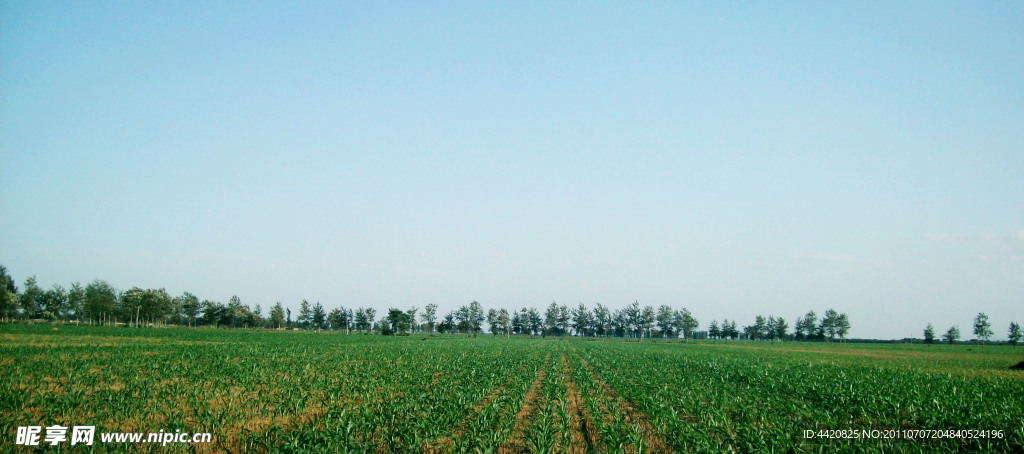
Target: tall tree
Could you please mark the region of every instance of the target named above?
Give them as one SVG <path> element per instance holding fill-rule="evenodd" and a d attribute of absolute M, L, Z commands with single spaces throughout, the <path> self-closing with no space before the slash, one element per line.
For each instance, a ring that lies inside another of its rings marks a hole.
<path fill-rule="evenodd" d="M 105 324 L 113 320 L 118 303 L 117 298 L 117 292 L 108 282 L 96 279 L 86 286 L 85 295 L 84 311 L 92 323 L 101 324 Z"/>
<path fill-rule="evenodd" d="M 815 312 L 811 310 L 798 320 L 795 326 L 795 337 L 799 340 L 808 340 L 814 336 L 817 324 L 817 316 Z"/>
<path fill-rule="evenodd" d="M 308 328 L 311 321 L 312 313 L 312 309 L 310 305 L 307 300 L 303 299 L 301 304 L 299 313 L 297 321 L 300 328 Z"/>
<path fill-rule="evenodd" d="M 433 334 L 435 325 L 437 306 L 436 304 L 430 303 L 425 306 L 424 311 L 422 317 L 424 323 L 427 327 L 431 335 Z"/>
<path fill-rule="evenodd" d="M 470 329 L 475 337 L 481 330 L 481 325 L 485 319 L 485 315 L 480 303 L 474 300 L 470 304 Z"/>
<path fill-rule="evenodd" d="M 991 329 L 991 325 L 986 314 L 984 313 L 979 313 L 974 320 L 974 334 L 984 342 L 987 342 L 993 333 Z"/>
<path fill-rule="evenodd" d="M 200 309 L 200 302 L 197 296 L 188 292 L 184 292 L 180 298 L 182 310 L 184 316 L 187 322 L 190 327 L 196 324 L 196 322 Z"/>
<path fill-rule="evenodd" d="M 319 301 L 312 308 L 311 320 L 315 329 L 319 331 L 324 327 L 326 320 L 326 314 L 323 307 Z"/>
<path fill-rule="evenodd" d="M 774 333 L 773 338 L 781 341 L 785 340 L 788 328 L 788 324 L 781 316 L 776 318 L 775 317 Z"/>
<path fill-rule="evenodd" d="M 577 308 L 572 311 L 572 327 L 577 336 L 585 337 L 588 335 L 587 331 L 591 323 L 591 316 L 590 312 L 586 307 L 584 303 L 580 302 Z"/>
<path fill-rule="evenodd" d="M 85 295 L 85 290 L 81 285 L 81 283 L 76 281 L 71 286 L 68 292 L 68 309 L 72 312 L 77 323 L 81 318 L 83 314 Z"/>
<path fill-rule="evenodd" d="M 506 337 L 510 337 L 511 332 L 512 328 L 510 315 L 507 309 L 502 308 L 498 314 L 498 323 Z"/>
<path fill-rule="evenodd" d="M 492 334 L 492 336 L 497 336 L 499 328 L 498 325 L 498 311 L 492 307 L 487 313 L 486 320 L 489 326 L 489 330 Z"/>
<path fill-rule="evenodd" d="M 829 340 L 833 340 L 837 333 L 837 328 L 839 315 L 835 310 L 830 308 L 826 311 L 819 328 L 823 332 L 828 336 Z"/>
<path fill-rule="evenodd" d="M 12 277 L 4 266 L 0 265 L 0 321 L 12 320 L 17 316 L 17 312 L 19 299 L 18 290 Z"/>
<path fill-rule="evenodd" d="M 641 314 L 640 322 L 641 322 L 640 329 L 641 327 L 641 340 L 643 337 L 643 333 L 646 332 L 648 338 L 650 338 L 650 334 L 654 324 L 656 318 L 656 314 L 654 308 L 649 305 L 643 307 L 644 308 Z"/>
<path fill-rule="evenodd" d="M 277 329 L 281 329 L 285 324 L 285 313 L 282 302 L 278 301 L 272 306 L 269 317 L 271 326 Z"/>
<path fill-rule="evenodd" d="M 850 323 L 848 317 L 846 313 L 841 313 L 836 320 L 836 333 L 841 340 L 845 340 L 846 336 L 849 331 L 850 327 Z"/>
<path fill-rule="evenodd" d="M 22 312 L 22 317 L 26 319 L 42 317 L 42 306 L 43 292 L 37 284 L 35 276 L 29 276 L 24 283 L 24 290 L 21 295 L 19 301 Z"/>
<path fill-rule="evenodd" d="M 943 340 L 948 343 L 951 344 L 955 343 L 960 337 L 960 332 L 958 326 L 954 325 L 954 326 L 950 327 L 948 331 L 943 335 Z"/>
<path fill-rule="evenodd" d="M 611 314 L 607 307 L 606 307 L 600 303 L 597 303 L 593 312 L 595 332 L 597 336 L 605 336 L 609 333 L 611 318 Z"/>
<path fill-rule="evenodd" d="M 677 327 L 676 320 L 676 312 L 668 305 L 664 305 L 659 306 L 656 317 L 656 322 L 661 337 L 666 338 L 671 337 L 675 337 L 675 332 Z"/>
<path fill-rule="evenodd" d="M 416 315 L 418 308 L 414 306 L 409 309 L 406 312 L 407 317 L 406 320 L 409 326 L 410 333 L 414 333 L 418 331 L 416 321 Z"/>
<path fill-rule="evenodd" d="M 43 318 L 50 320 L 66 320 L 67 314 L 67 293 L 61 285 L 55 284 L 44 293 L 42 299 L 42 312 Z"/>
<path fill-rule="evenodd" d="M 935 333 L 933 325 L 929 322 L 923 333 L 925 343 L 930 344 L 934 343 L 935 339 Z"/>
<path fill-rule="evenodd" d="M 698 321 L 693 317 L 691 313 L 687 308 L 683 308 L 678 314 L 679 326 L 683 333 L 685 338 L 688 340 L 692 339 L 695 331 L 699 325 Z"/>
<path fill-rule="evenodd" d="M 709 326 L 708 332 L 708 336 L 713 339 L 717 339 L 717 338 L 721 337 L 721 332 L 719 328 L 717 320 L 713 320 Z"/>
<path fill-rule="evenodd" d="M 1020 325 L 1015 322 L 1011 322 L 1009 326 L 1008 337 L 1009 343 L 1015 347 L 1020 341 L 1022 337 L 1022 331 Z"/>

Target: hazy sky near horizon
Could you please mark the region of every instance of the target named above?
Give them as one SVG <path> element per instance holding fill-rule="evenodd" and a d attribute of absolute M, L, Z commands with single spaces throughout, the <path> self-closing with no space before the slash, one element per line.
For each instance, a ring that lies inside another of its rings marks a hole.
<path fill-rule="evenodd" d="M 750 323 L 758 312 L 787 318 L 832 307 L 850 316 L 853 337 L 916 338 L 929 321 L 941 332 L 956 323 L 968 339 L 974 314 L 988 312 L 997 338 L 1004 339 L 1010 321 L 1024 322 L 1024 8 L 1022 2 L 267 2 L 3 2 L 0 11 L 0 258 L 20 284 L 31 274 L 44 286 L 102 278 L 119 288 L 158 287 L 225 302 L 234 294 L 265 309 L 278 300 L 295 309 L 303 298 L 335 306 L 407 307 L 436 303 L 443 312 L 476 299 L 489 308 L 594 303 L 687 306 L 705 327 L 714 318 Z"/>

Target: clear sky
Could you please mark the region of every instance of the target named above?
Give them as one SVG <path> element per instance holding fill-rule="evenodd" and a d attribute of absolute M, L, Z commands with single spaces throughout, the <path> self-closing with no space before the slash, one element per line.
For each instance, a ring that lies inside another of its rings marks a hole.
<path fill-rule="evenodd" d="M 298 306 L 302 298 L 335 306 L 420 307 L 435 302 L 443 312 L 477 299 L 486 307 L 545 306 L 550 303 L 688 307 L 705 327 L 714 318 L 750 323 L 758 312 L 787 318 L 831 307 L 850 316 L 853 337 L 916 338 L 929 321 L 941 332 L 956 323 L 968 339 L 974 314 L 988 312 L 997 338 L 1005 338 L 1009 321 L 1024 322 L 1024 2 L 1003 2 L 140 2 L 49 2 L 0 0 L 0 259 L 20 284 L 31 274 L 44 286 L 103 278 L 118 288 L 157 287 L 225 302 L 235 293 L 247 304 Z"/>

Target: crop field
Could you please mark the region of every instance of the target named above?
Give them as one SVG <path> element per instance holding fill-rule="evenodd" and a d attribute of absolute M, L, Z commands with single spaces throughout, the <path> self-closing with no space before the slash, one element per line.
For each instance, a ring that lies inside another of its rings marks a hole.
<path fill-rule="evenodd" d="M 629 342 L 603 339 L 436 336 L 392 337 L 305 332 L 192 329 L 141 329 L 35 325 L 0 325 L 0 429 L 4 434 L 0 451 L 163 452 L 572 452 L 1021 452 L 1024 448 L 1024 372 L 1009 368 L 1024 358 L 1024 349 L 1001 346 L 730 342 Z M 31 448 L 13 443 L 19 426 L 93 425 L 97 432 L 209 432 L 213 438 L 210 443 L 70 446 Z"/>

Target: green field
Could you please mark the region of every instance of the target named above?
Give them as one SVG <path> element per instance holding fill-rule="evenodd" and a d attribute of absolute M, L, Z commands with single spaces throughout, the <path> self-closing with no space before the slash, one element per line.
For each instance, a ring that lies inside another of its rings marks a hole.
<path fill-rule="evenodd" d="M 635 342 L 570 338 L 522 338 L 443 336 L 392 337 L 306 332 L 192 329 L 141 329 L 9 324 L 0 326 L 0 407 L 4 437 L 0 452 L 30 450 L 14 444 L 18 426 L 95 425 L 97 432 L 210 432 L 214 439 L 210 444 L 96 444 L 91 447 L 60 445 L 60 451 L 245 452 L 922 452 L 947 451 L 1021 452 L 1024 447 L 1024 372 L 1008 369 L 1024 358 L 1024 349 L 1001 346 L 729 342 Z M 865 438 L 874 435 L 917 434 L 918 439 Z M 857 438 L 820 438 L 827 434 Z"/>

